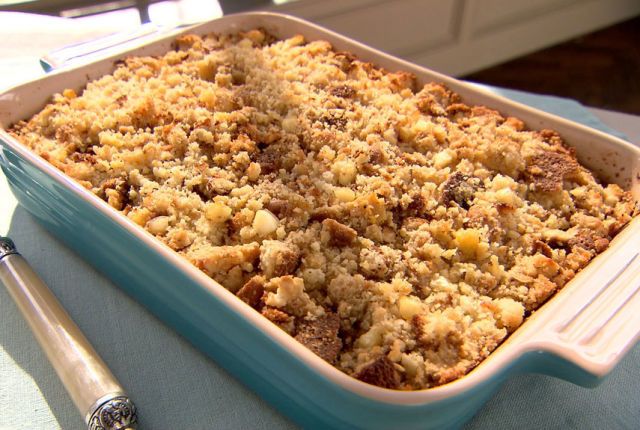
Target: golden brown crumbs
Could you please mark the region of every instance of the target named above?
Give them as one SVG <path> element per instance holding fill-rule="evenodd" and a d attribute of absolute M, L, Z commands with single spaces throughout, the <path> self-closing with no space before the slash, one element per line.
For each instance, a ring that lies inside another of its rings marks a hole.
<path fill-rule="evenodd" d="M 632 198 L 615 184 L 602 185 L 582 166 L 555 131 L 528 131 L 522 122 L 481 106 L 470 106 L 441 83 L 419 85 L 413 74 L 382 70 L 347 53 L 335 52 L 327 41 L 307 41 L 301 36 L 278 41 L 260 29 L 232 35 L 182 36 L 175 49 L 160 57 L 132 57 L 118 63 L 114 72 L 88 84 L 80 95 L 67 89 L 31 119 L 14 125 L 14 136 L 225 286 L 242 300 L 339 369 L 366 382 L 389 388 L 423 389 L 458 379 L 484 359 L 535 310 L 601 251 L 634 214 Z"/>

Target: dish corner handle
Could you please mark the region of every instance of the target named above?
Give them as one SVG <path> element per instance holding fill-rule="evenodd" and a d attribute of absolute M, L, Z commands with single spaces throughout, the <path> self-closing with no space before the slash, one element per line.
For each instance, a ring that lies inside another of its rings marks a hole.
<path fill-rule="evenodd" d="M 545 319 L 544 324 L 532 325 L 529 330 L 530 334 L 524 342 L 527 350 L 547 353 L 561 359 L 566 366 L 561 366 L 565 371 L 553 368 L 558 365 L 558 360 L 554 360 L 541 366 L 538 371 L 561 377 L 575 383 L 588 386 L 597 385 L 618 363 L 622 358 L 640 339 L 640 240 L 640 220 L 634 219 L 617 240 L 614 251 L 601 261 L 600 270 L 582 274 L 590 285 L 582 285 L 563 296 L 560 310 L 548 314 L 552 315 L 551 320 Z M 569 367 L 576 371 L 567 372 Z"/>

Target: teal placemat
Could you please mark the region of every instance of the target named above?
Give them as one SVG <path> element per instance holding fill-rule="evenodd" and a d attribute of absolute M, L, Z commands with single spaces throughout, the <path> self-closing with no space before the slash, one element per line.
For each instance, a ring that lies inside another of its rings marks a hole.
<path fill-rule="evenodd" d="M 578 122 L 585 125 L 613 135 L 625 139 L 625 135 L 604 124 L 581 104 L 574 100 L 559 97 L 544 95 L 539 95 L 521 91 L 482 85 L 481 86 L 510 99 L 531 106 L 535 107 L 546 112 Z"/>

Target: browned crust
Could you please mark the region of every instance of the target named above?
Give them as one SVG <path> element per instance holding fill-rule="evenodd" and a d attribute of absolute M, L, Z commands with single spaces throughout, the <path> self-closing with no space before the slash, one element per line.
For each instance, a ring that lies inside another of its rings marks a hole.
<path fill-rule="evenodd" d="M 292 204 L 285 200 L 279 199 L 271 199 L 265 206 L 266 210 L 267 209 L 275 215 L 279 217 L 286 217 L 291 215 L 293 209 Z"/>
<path fill-rule="evenodd" d="M 264 294 L 264 286 L 265 282 L 264 277 L 260 276 L 254 276 L 241 287 L 236 294 L 238 298 L 239 298 L 250 306 L 255 309 L 259 308 L 261 304 L 261 300 Z"/>
<path fill-rule="evenodd" d="M 113 208 L 120 210 L 124 209 L 129 202 L 128 194 L 130 186 L 127 182 L 126 178 L 121 177 L 119 178 L 112 178 L 104 181 L 98 195 L 108 202 Z M 88 158 L 92 156 L 87 153 Z"/>
<path fill-rule="evenodd" d="M 211 275 L 216 273 L 229 271 L 230 269 L 243 263 L 249 263 L 253 264 L 258 258 L 260 254 L 260 248 L 257 242 L 245 245 L 216 247 L 209 250 L 206 255 L 202 257 L 194 258 L 192 261 L 197 267 Z"/>
<path fill-rule="evenodd" d="M 342 341 L 338 335 L 340 324 L 340 319 L 336 313 L 328 312 L 323 316 L 313 319 L 303 319 L 298 322 L 295 339 L 297 340 L 326 361 L 332 364 L 336 361 L 338 355 L 342 347 Z"/>
<path fill-rule="evenodd" d="M 344 218 L 346 214 L 344 207 L 335 205 L 337 206 L 326 206 L 317 208 L 313 210 L 310 215 L 310 221 L 322 221 L 327 219 L 340 220 Z"/>
<path fill-rule="evenodd" d="M 600 236 L 596 234 L 592 231 L 587 229 L 580 229 L 576 235 L 567 242 L 567 244 L 570 248 L 579 247 L 592 252 L 598 253 L 603 252 L 607 248 L 609 244 L 609 240 Z"/>
<path fill-rule="evenodd" d="M 536 240 L 533 244 L 533 250 L 531 250 L 535 253 L 540 253 L 546 257 L 550 258 L 551 256 L 552 258 L 552 252 L 553 252 L 551 248 L 548 244 L 539 240 Z"/>
<path fill-rule="evenodd" d="M 527 174 L 532 186 L 533 190 L 545 192 L 557 192 L 563 190 L 563 182 L 567 176 L 578 172 L 580 168 L 575 159 L 565 154 L 547 151 L 538 154 L 533 157 L 527 167 Z"/>
<path fill-rule="evenodd" d="M 473 178 L 460 172 L 456 172 L 450 176 L 444 184 L 441 198 L 441 202 L 445 204 L 455 203 L 465 209 L 469 209 L 473 200 L 476 191 L 478 190 L 480 181 L 476 178 Z"/>
<path fill-rule="evenodd" d="M 394 365 L 386 356 L 382 356 L 360 370 L 355 376 L 357 379 L 370 384 L 385 388 L 393 389 L 398 388 L 400 380 L 399 374 Z"/>
<path fill-rule="evenodd" d="M 272 307 L 265 306 L 261 311 L 261 314 L 269 320 L 278 326 L 283 330 L 289 334 L 292 335 L 295 330 L 295 318 L 287 313 L 279 309 Z"/>
<path fill-rule="evenodd" d="M 329 243 L 334 246 L 340 247 L 347 246 L 354 242 L 358 235 L 356 230 L 339 222 L 334 219 L 329 218 L 324 220 L 322 223 L 323 229 L 329 233 Z"/>
<path fill-rule="evenodd" d="M 351 86 L 345 85 L 338 85 L 340 86 L 333 87 L 330 91 L 331 94 L 337 97 L 344 98 L 351 98 L 355 96 L 356 92 Z"/>

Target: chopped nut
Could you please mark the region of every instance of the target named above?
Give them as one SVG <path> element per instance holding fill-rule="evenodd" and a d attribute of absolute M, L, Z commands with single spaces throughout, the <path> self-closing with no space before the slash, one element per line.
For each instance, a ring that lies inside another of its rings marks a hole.
<path fill-rule="evenodd" d="M 315 208 L 311 213 L 310 217 L 310 221 L 323 221 L 327 219 L 340 220 L 345 216 L 345 212 L 344 208 L 338 205 L 333 206 Z"/>
<path fill-rule="evenodd" d="M 165 216 L 160 216 L 155 218 L 154 218 L 147 222 L 146 227 L 149 231 L 151 233 L 155 235 L 159 235 L 164 234 L 167 230 L 169 226 L 169 217 Z"/>
<path fill-rule="evenodd" d="M 245 37 L 252 41 L 253 44 L 259 45 L 265 42 L 266 36 L 264 32 L 260 30 L 251 30 L 243 34 Z"/>
<path fill-rule="evenodd" d="M 215 223 L 222 223 L 226 221 L 231 217 L 232 209 L 222 203 L 208 203 L 205 207 L 205 217 L 209 220 Z"/>
<path fill-rule="evenodd" d="M 324 314 L 323 308 L 312 300 L 310 296 L 305 291 L 304 279 L 288 275 L 283 276 L 270 279 L 264 287 L 268 292 L 265 298 L 265 303 L 269 306 L 276 307 L 285 311 L 297 317 L 316 317 Z"/>
<path fill-rule="evenodd" d="M 356 340 L 355 347 L 369 350 L 374 347 L 382 344 L 382 338 L 383 333 L 380 325 L 375 325 L 363 334 Z"/>
<path fill-rule="evenodd" d="M 445 167 L 451 163 L 455 160 L 455 153 L 449 150 L 443 150 L 434 155 L 433 160 L 434 166 L 439 169 L 441 169 Z"/>
<path fill-rule="evenodd" d="M 344 186 L 353 183 L 357 175 L 357 167 L 352 161 L 348 160 L 342 160 L 334 163 L 332 167 L 332 171 L 336 176 L 338 183 Z"/>
<path fill-rule="evenodd" d="M 457 247 L 469 258 L 474 258 L 477 252 L 481 237 L 481 232 L 476 229 L 460 229 L 455 234 L 455 239 Z"/>
<path fill-rule="evenodd" d="M 418 298 L 414 296 L 402 296 L 398 302 L 398 306 L 399 312 L 402 318 L 409 321 L 416 315 L 422 312 L 423 308 L 422 304 Z"/>
<path fill-rule="evenodd" d="M 267 210 L 263 209 L 257 211 L 254 218 L 253 223 L 253 227 L 257 234 L 262 237 L 267 236 L 272 233 L 278 228 L 279 222 L 278 218 L 274 214 Z"/>
<path fill-rule="evenodd" d="M 255 182 L 259 177 L 261 172 L 261 168 L 260 164 L 253 162 L 251 163 L 250 163 L 247 169 L 247 176 L 250 181 Z"/>
<path fill-rule="evenodd" d="M 354 200 L 355 200 L 356 196 L 355 192 L 349 188 L 343 187 L 335 187 L 334 190 L 334 194 L 336 198 L 337 199 L 342 202 L 350 202 Z"/>

